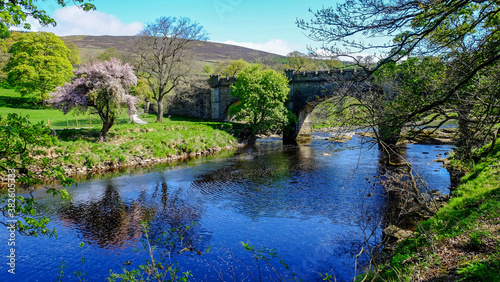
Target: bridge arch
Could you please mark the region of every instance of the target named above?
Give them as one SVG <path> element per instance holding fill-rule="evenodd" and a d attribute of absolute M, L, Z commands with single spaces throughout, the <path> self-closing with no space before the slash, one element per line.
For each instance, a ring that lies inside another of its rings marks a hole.
<path fill-rule="evenodd" d="M 346 95 L 352 96 L 358 98 L 359 92 L 355 92 L 350 95 L 344 91 L 354 84 L 359 84 L 360 73 L 352 69 L 340 70 L 317 72 L 286 72 L 290 83 L 289 103 L 288 107 L 297 117 L 297 123 L 292 125 L 295 129 L 288 132 L 284 139 L 291 140 L 309 138 L 311 134 L 311 114 L 315 107 L 322 102 L 330 98 Z M 342 92 L 339 90 L 343 88 Z"/>
<path fill-rule="evenodd" d="M 297 123 L 290 126 L 294 128 L 284 136 L 284 139 L 294 139 L 310 137 L 311 131 L 311 113 L 319 103 L 329 98 L 336 96 L 336 90 L 346 85 L 346 83 L 358 83 L 357 80 L 360 76 L 360 72 L 353 69 L 341 70 L 310 72 L 297 72 L 290 70 L 285 71 L 290 87 L 288 107 L 297 117 Z M 230 92 L 230 86 L 236 82 L 236 78 L 232 77 L 223 77 L 219 76 L 211 76 L 209 82 L 211 89 L 211 119 L 224 121 L 227 117 L 227 110 L 230 105 L 238 101 L 237 97 L 231 97 Z"/>

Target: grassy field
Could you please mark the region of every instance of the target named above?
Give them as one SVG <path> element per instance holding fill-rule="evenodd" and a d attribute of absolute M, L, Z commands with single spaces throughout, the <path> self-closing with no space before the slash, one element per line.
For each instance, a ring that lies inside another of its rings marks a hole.
<path fill-rule="evenodd" d="M 385 266 L 380 268 L 382 279 L 375 281 L 500 281 L 500 145 L 496 145 L 494 153 L 478 162 L 462 180 L 461 184 L 452 194 L 451 200 L 430 219 L 422 223 L 412 237 L 400 243 L 391 259 Z"/>
<path fill-rule="evenodd" d="M 88 127 L 94 128 L 98 128 L 101 126 L 101 122 L 98 116 L 89 114 L 81 115 L 77 115 L 70 113 L 64 115 L 63 111 L 40 105 L 36 105 L 32 103 L 27 99 L 23 97 L 12 89 L 0 89 L 0 115 L 5 116 L 10 113 L 15 113 L 23 115 L 29 115 L 31 123 L 37 123 L 42 122 L 45 124 L 50 126 L 55 129 Z M 129 119 L 126 111 L 118 118 L 118 123 L 128 123 Z"/>
<path fill-rule="evenodd" d="M 67 154 L 59 160 L 65 164 L 70 164 L 91 168 L 103 163 L 121 164 L 126 165 L 131 160 L 137 158 L 143 159 L 173 157 L 177 155 L 201 153 L 214 148 L 236 145 L 238 140 L 226 131 L 232 128 L 231 124 L 203 122 L 177 121 L 167 121 L 160 123 L 152 123 L 143 125 L 135 124 L 121 124 L 111 128 L 107 140 L 103 142 L 97 142 L 99 129 L 72 129 L 58 130 L 57 135 L 61 142 L 60 147 Z"/>
<path fill-rule="evenodd" d="M 238 134 L 238 124 L 211 122 L 200 122 L 199 120 L 178 118 L 164 118 L 164 123 L 154 123 L 156 115 L 142 115 L 141 118 L 151 123 L 142 125 L 130 123 L 126 112 L 111 129 L 105 142 L 98 142 L 99 131 L 101 127 L 100 119 L 86 115 L 75 116 L 71 114 L 65 115 L 60 111 L 45 107 L 34 105 L 11 89 L 0 89 L 0 116 L 4 116 L 11 112 L 29 116 L 32 123 L 41 122 L 48 124 L 54 131 L 60 142 L 57 148 L 51 148 L 49 153 L 54 156 L 61 155 L 56 161 L 61 164 L 92 168 L 104 163 L 116 165 L 127 165 L 131 160 L 139 158 L 143 159 L 173 157 L 177 155 L 202 153 L 211 150 L 235 145 L 239 142 L 233 135 Z"/>

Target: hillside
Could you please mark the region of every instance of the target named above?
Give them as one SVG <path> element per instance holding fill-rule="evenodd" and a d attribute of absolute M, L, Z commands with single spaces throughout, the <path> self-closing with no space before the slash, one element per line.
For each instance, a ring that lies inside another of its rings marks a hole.
<path fill-rule="evenodd" d="M 251 62 L 261 58 L 277 57 L 281 57 L 283 56 L 262 51 L 255 50 L 243 47 L 213 42 L 198 41 L 194 50 L 194 56 L 195 60 L 202 61 L 233 60 L 243 59 Z M 60 37 L 65 41 L 69 41 L 74 43 L 81 49 L 81 56 L 83 61 L 90 56 L 99 54 L 109 47 L 114 47 L 125 53 L 133 50 L 133 43 L 136 36 L 93 36 L 80 35 L 76 36 L 68 36 Z"/>

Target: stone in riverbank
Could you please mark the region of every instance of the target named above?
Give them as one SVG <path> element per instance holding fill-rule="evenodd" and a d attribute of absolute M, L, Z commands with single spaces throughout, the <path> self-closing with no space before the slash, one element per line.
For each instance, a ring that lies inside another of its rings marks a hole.
<path fill-rule="evenodd" d="M 383 235 L 383 240 L 384 242 L 393 243 L 399 242 L 409 237 L 414 233 L 410 231 L 402 229 L 394 225 L 389 225 L 387 228 L 383 229 L 382 233 Z"/>

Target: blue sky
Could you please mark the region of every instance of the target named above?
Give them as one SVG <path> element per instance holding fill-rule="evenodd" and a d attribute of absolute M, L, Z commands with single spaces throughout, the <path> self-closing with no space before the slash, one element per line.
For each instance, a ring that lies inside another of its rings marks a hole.
<path fill-rule="evenodd" d="M 44 30 L 53 32 L 59 35 L 135 35 L 141 30 L 144 23 L 151 22 L 162 16 L 183 16 L 188 17 L 204 26 L 210 37 L 210 41 L 239 45 L 284 55 L 295 50 L 307 53 L 307 46 L 320 47 L 321 43 L 310 40 L 295 24 L 296 19 L 312 19 L 312 14 L 308 11 L 310 7 L 314 10 L 320 9 L 324 6 L 334 6 L 339 1 L 315 0 L 310 1 L 238 0 L 198 0 L 184 1 L 150 0 L 137 1 L 97 0 L 92 2 L 97 6 L 97 11 L 86 13 L 73 7 L 62 8 L 56 5 L 54 1 L 36 2 L 41 6 L 58 22 L 58 26 L 54 28 L 33 27 L 34 30 Z"/>

